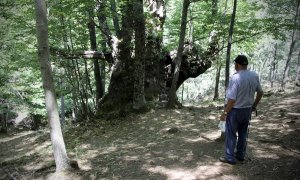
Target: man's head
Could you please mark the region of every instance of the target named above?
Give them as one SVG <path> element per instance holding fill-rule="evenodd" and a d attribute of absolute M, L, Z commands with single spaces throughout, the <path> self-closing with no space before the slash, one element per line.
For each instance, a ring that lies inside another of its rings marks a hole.
<path fill-rule="evenodd" d="M 247 57 L 244 55 L 239 55 L 235 58 L 234 63 L 235 61 L 235 68 L 237 71 L 241 69 L 247 69 L 248 61 Z"/>

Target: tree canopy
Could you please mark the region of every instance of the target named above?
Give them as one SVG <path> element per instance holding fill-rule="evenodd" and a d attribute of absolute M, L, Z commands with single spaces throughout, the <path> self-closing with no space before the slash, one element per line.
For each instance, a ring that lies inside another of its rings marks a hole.
<path fill-rule="evenodd" d="M 107 110 L 121 115 L 132 107 L 134 98 L 133 88 L 140 78 L 144 78 L 144 87 L 144 92 L 138 90 L 145 98 L 145 102 L 163 101 L 171 86 L 181 28 L 180 24 L 183 6 L 180 0 L 147 0 L 143 2 L 144 8 L 144 19 L 140 16 L 133 18 L 134 9 L 136 1 L 132 0 L 77 1 L 47 1 L 49 37 L 49 43 L 51 55 L 50 59 L 54 78 L 54 82 L 57 98 L 64 98 L 65 107 L 64 112 L 76 114 L 78 120 L 86 119 Z M 236 18 L 232 40 L 231 58 L 241 53 L 247 55 L 250 59 L 252 69 L 259 71 L 262 81 L 271 82 L 281 82 L 291 42 L 296 41 L 291 53 L 289 78 L 291 82 L 295 80 L 297 73 L 297 63 L 299 47 L 299 15 L 297 7 L 298 0 L 274 0 L 260 1 L 253 0 L 237 2 Z M 223 92 L 224 83 L 225 51 L 227 47 L 227 39 L 233 5 L 231 1 L 189 1 L 186 24 L 186 32 L 184 38 L 183 59 L 177 86 L 177 96 L 188 101 L 205 94 L 207 98 L 212 98 L 213 94 L 212 89 L 217 85 L 211 82 L 207 86 L 204 82 L 215 77 L 214 70 L 221 66 L 219 92 Z M 0 97 L 14 104 L 25 105 L 35 114 L 45 114 L 41 78 L 38 66 L 36 51 L 37 47 L 34 17 L 34 4 L 30 1 L 23 0 L 19 1 L 2 1 L 0 5 L 1 9 L 0 80 L 1 90 Z M 138 50 L 139 43 L 138 36 L 134 36 L 138 31 L 139 22 L 145 23 L 145 28 L 140 28 L 145 34 L 145 48 Z M 141 62 L 142 68 L 138 72 L 134 70 L 140 66 L 133 62 Z M 95 37 L 91 37 L 91 27 L 95 27 Z M 138 51 L 144 52 L 145 60 L 141 59 Z M 296 34 L 292 41 L 292 31 Z M 90 46 L 93 40 L 94 47 Z"/>

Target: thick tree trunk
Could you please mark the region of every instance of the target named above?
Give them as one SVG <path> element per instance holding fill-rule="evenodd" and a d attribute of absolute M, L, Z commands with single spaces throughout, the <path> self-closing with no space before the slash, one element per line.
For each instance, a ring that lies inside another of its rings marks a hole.
<path fill-rule="evenodd" d="M 101 110 L 106 112 L 108 111 L 112 111 L 116 110 L 120 112 L 119 116 L 122 116 L 124 112 L 127 104 L 132 103 L 133 99 L 133 77 L 131 72 L 135 71 L 134 70 L 131 55 L 131 43 L 133 31 L 132 28 L 133 21 L 132 16 L 132 9 L 133 7 L 131 1 L 127 2 L 129 3 L 123 4 L 122 11 L 122 22 L 121 39 L 118 46 L 119 51 L 118 56 L 112 69 L 112 73 L 110 83 L 108 88 L 108 92 L 101 101 Z"/>
<path fill-rule="evenodd" d="M 170 108 L 174 108 L 177 99 L 176 92 L 179 86 L 178 87 L 178 82 L 181 65 L 183 51 L 184 49 L 184 42 L 187 23 L 187 17 L 188 9 L 190 2 L 189 0 L 184 0 L 183 2 L 183 6 L 181 24 L 181 29 L 179 42 L 178 49 L 175 61 L 175 68 L 173 77 L 172 82 L 171 88 L 168 95 L 169 100 L 168 101 L 168 105 L 166 105 Z"/>
<path fill-rule="evenodd" d="M 59 117 L 57 104 L 54 89 L 52 75 L 51 66 L 49 60 L 49 56 L 48 33 L 48 29 L 46 11 L 46 5 L 44 0 L 35 0 L 36 18 L 37 35 L 38 47 L 38 57 L 40 64 L 41 72 L 43 81 L 43 85 L 45 93 L 45 98 L 46 106 L 49 122 L 51 139 L 54 155 L 56 166 L 56 171 L 62 171 L 71 169 L 71 168 L 67 154 L 61 128 Z"/>
<path fill-rule="evenodd" d="M 148 34 L 146 39 L 145 60 L 145 94 L 146 100 L 153 100 L 157 99 L 160 94 L 166 94 L 165 70 L 164 67 L 166 66 L 165 62 L 165 58 L 162 51 L 162 42 L 163 26 L 165 21 L 166 15 L 165 4 L 163 0 L 146 0 L 146 6 L 149 8 L 147 9 L 151 14 L 149 23 L 151 24 L 147 30 Z"/>
<path fill-rule="evenodd" d="M 152 15 L 153 20 L 148 22 L 152 23 L 152 24 L 146 32 L 152 32 L 148 34 L 147 33 L 145 55 L 145 75 L 144 86 L 145 97 L 147 101 L 165 100 L 167 100 L 167 90 L 171 87 L 174 70 L 173 66 L 174 62 L 170 54 L 162 52 L 162 42 L 163 26 L 166 15 L 165 12 L 165 5 L 163 0 L 146 0 L 145 4 L 148 8 L 149 13 Z M 132 19 L 131 1 L 122 2 L 122 19 L 119 43 L 118 48 L 118 55 L 112 67 L 112 71 L 111 80 L 108 88 L 108 92 L 101 101 L 101 107 L 99 113 L 104 114 L 107 112 L 112 112 L 111 115 L 122 116 L 124 112 L 132 105 L 134 98 L 133 92 L 134 86 L 134 77 L 133 77 L 134 67 L 133 59 L 130 57 L 134 54 L 131 41 L 132 35 Z M 206 52 L 200 57 L 196 48 L 189 44 L 183 46 L 182 63 L 179 72 L 177 84 L 175 87 L 175 92 L 182 83 L 189 78 L 194 78 L 205 72 L 211 65 L 212 58 L 216 53 L 218 49 L 218 42 L 214 36 L 213 37 Z M 121 114 L 116 113 L 117 110 Z M 169 80 L 168 77 L 172 77 Z"/>
<path fill-rule="evenodd" d="M 134 69 L 134 79 L 133 100 L 133 108 L 136 109 L 140 109 L 144 107 L 146 103 L 144 91 L 145 68 L 145 61 L 144 57 L 145 47 L 145 24 L 143 8 L 143 0 L 134 0 L 134 11 L 135 17 L 134 21 L 135 27 L 135 48 Z"/>

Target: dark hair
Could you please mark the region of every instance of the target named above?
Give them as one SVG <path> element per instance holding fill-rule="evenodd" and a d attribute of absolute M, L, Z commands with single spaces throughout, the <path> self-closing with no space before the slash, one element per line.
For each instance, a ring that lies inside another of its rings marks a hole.
<path fill-rule="evenodd" d="M 244 55 L 239 55 L 235 58 L 234 62 L 241 65 L 248 65 L 248 60 L 246 56 Z"/>

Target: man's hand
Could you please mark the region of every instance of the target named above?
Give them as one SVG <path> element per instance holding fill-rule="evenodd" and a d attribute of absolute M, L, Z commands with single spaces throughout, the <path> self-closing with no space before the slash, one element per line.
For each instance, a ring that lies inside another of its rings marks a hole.
<path fill-rule="evenodd" d="M 227 116 L 227 114 L 228 113 L 224 112 L 220 115 L 220 121 L 225 121 Z"/>

